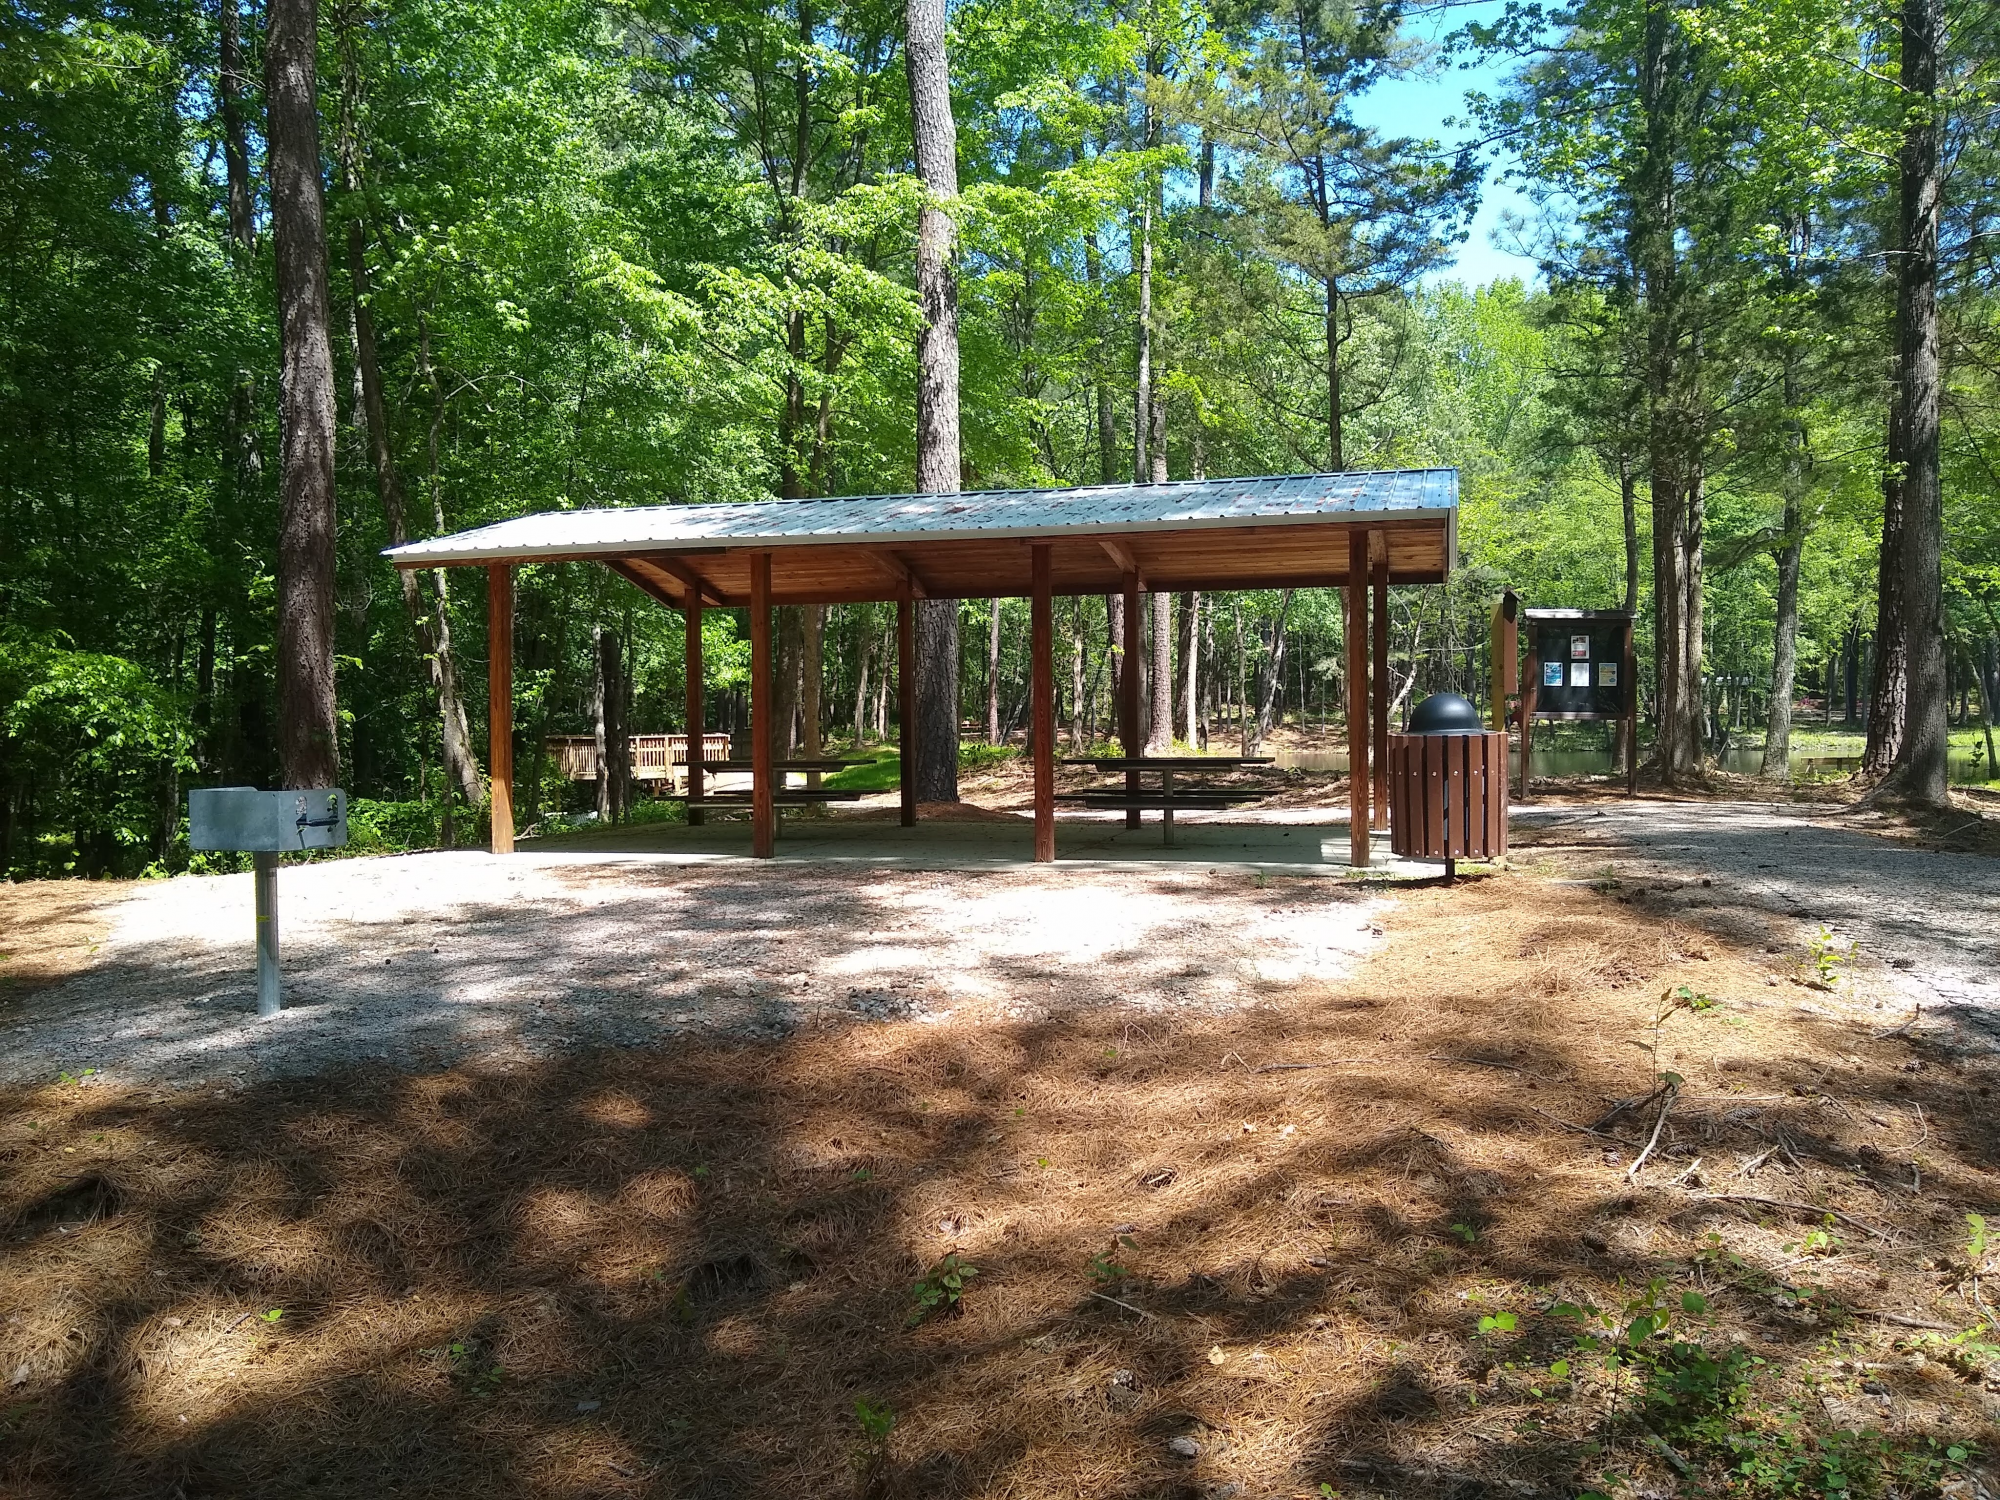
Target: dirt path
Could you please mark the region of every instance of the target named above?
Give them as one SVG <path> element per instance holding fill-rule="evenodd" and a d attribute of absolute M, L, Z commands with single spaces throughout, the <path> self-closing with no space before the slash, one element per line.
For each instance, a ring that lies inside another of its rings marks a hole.
<path fill-rule="evenodd" d="M 1823 926 L 1842 944 L 1859 942 L 1861 964 L 1938 1025 L 1953 1029 L 1963 1045 L 2000 1050 L 2000 861 L 1977 855 L 1936 851 L 1883 835 L 1879 821 L 1863 813 L 1756 803 L 1642 802 L 1517 809 L 1515 847 L 1521 860 L 1549 862 L 1573 877 L 1614 879 L 1623 896 L 1665 913 L 1684 914 L 1739 941 L 1805 947 Z"/>
<path fill-rule="evenodd" d="M 527 1058 L 603 1045 L 636 1046 L 687 1033 L 773 1039 L 840 1021 L 912 1018 L 1037 1020 L 1048 1006 L 1124 1004 L 1145 1011 L 1224 1012 L 1295 983 L 1334 979 L 1378 937 L 1381 899 L 1321 878 L 1268 877 L 1236 866 L 955 870 L 777 867 L 734 861 L 695 867 L 604 855 L 588 860 L 459 852 L 288 867 L 281 876 L 280 919 L 288 1009 L 269 1023 L 255 1020 L 250 876 L 186 878 L 131 887 L 90 969 L 32 992 L 0 1012 L 0 1081 L 26 1081 L 91 1070 L 128 1081 L 254 1080 L 314 1073 L 361 1061 L 430 1068 L 474 1056 Z"/>

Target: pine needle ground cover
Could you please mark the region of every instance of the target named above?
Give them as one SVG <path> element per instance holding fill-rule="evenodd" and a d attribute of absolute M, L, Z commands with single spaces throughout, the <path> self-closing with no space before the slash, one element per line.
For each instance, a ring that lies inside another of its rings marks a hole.
<path fill-rule="evenodd" d="M 0 1491 L 12 1496 L 867 1496 L 1972 1495 L 1993 1442 L 1989 1380 L 2000 1386 L 1983 1220 L 1999 1202 L 1991 1062 L 1873 1008 L 1866 978 L 1820 972 L 1808 946 L 1752 943 L 1648 910 L 1642 895 L 1514 875 L 1398 895 L 1382 943 L 1342 981 L 1279 986 L 1229 1016 L 1060 1008 L 1048 974 L 1022 972 L 1045 1017 L 809 1028 L 781 1042 L 699 1041 L 408 1073 L 382 1067 L 247 1088 L 160 1089 L 73 1078 L 0 1093 Z M 1236 875 L 1217 902 L 1368 902 L 1331 881 Z"/>

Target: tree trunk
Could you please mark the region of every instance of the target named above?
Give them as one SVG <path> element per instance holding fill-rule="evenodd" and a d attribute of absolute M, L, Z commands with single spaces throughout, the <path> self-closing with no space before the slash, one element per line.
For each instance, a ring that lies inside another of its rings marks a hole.
<path fill-rule="evenodd" d="M 1127 667 L 1124 657 L 1124 599 L 1122 593 L 1105 596 L 1108 640 L 1109 685 L 1115 725 L 1116 705 L 1123 702 L 1123 675 Z"/>
<path fill-rule="evenodd" d="M 1162 592 L 1150 594 L 1152 622 L 1150 690 L 1150 711 L 1146 750 L 1147 755 L 1163 755 L 1171 752 L 1174 724 L 1172 696 L 1174 679 L 1172 659 L 1173 634 L 1172 595 Z"/>
<path fill-rule="evenodd" d="M 1286 627 L 1293 590 L 1288 588 L 1282 591 L 1268 651 L 1268 662 L 1257 717 L 1257 742 L 1260 746 L 1271 731 L 1283 674 L 1287 645 Z"/>
<path fill-rule="evenodd" d="M 1788 778 L 1797 650 L 1799 575 L 1804 540 L 1802 507 L 1796 495 L 1788 496 L 1785 513 L 1785 543 L 1777 558 L 1778 584 L 1771 696 L 1761 774 L 1766 779 L 1781 781 Z"/>
<path fill-rule="evenodd" d="M 920 214 L 915 280 L 923 318 L 918 343 L 917 430 L 917 490 L 923 494 L 948 494 L 960 489 L 959 367 L 958 316 L 953 258 L 955 226 L 948 209 L 957 196 L 956 141 L 945 50 L 945 0 L 908 0 L 906 11 L 906 63 L 910 87 L 916 168 L 927 198 Z M 918 801 L 956 801 L 959 699 L 958 600 L 924 600 L 916 604 L 916 688 L 917 704 L 915 788 Z"/>
<path fill-rule="evenodd" d="M 986 675 L 987 705 L 987 740 L 990 746 L 1001 744 L 998 683 L 1001 655 L 1002 617 L 1002 601 L 996 596 L 991 602 Z"/>
<path fill-rule="evenodd" d="M 1071 682 L 1071 712 L 1070 745 L 1072 755 L 1081 755 L 1085 749 L 1086 699 L 1086 644 L 1084 626 L 1084 603 L 1082 595 L 1072 599 Z"/>
<path fill-rule="evenodd" d="M 1189 747 L 1197 744 L 1198 697 L 1197 627 L 1200 594 L 1184 590 L 1180 597 L 1180 611 L 1175 645 L 1179 654 L 1180 672 L 1176 681 L 1174 719 L 1177 734 Z"/>
<path fill-rule="evenodd" d="M 360 83 L 351 47 L 344 47 L 340 152 L 344 191 L 356 199 L 356 210 L 347 227 L 347 251 L 357 379 L 375 483 L 392 547 L 409 541 L 405 495 L 395 463 L 377 350 L 361 203 L 360 145 L 357 133 Z M 439 704 L 442 749 L 447 775 L 470 807 L 480 806 L 484 792 L 453 658 L 448 614 L 442 593 L 434 595 L 435 620 L 426 608 L 416 570 L 397 569 L 399 591 Z M 234 2 L 223 0 L 226 11 Z"/>
<path fill-rule="evenodd" d="M 1139 271 L 1137 322 L 1137 373 L 1135 398 L 1133 483 L 1146 483 L 1150 479 L 1149 442 L 1152 425 L 1152 327 L 1153 215 L 1151 191 L 1145 193 L 1139 229 Z"/>
<path fill-rule="evenodd" d="M 1877 622 L 1871 656 L 1865 726 L 1866 734 L 1861 771 L 1866 776 L 1884 776 L 1900 752 L 1908 685 L 1908 613 L 1903 602 L 1903 571 L 1899 563 L 1904 549 L 1904 433 L 1900 389 L 1892 391 L 1888 415 L 1883 486 L 1884 502 L 1882 534 L 1878 563 Z"/>
<path fill-rule="evenodd" d="M 1115 483 L 1117 463 L 1116 457 L 1117 441 L 1111 386 L 1102 373 L 1110 364 L 1109 339 L 1100 335 L 1097 341 L 1096 378 L 1093 385 L 1096 414 L 1100 484 Z M 1102 260 L 1095 233 L 1084 238 L 1087 280 L 1094 293 L 1102 295 Z"/>
<path fill-rule="evenodd" d="M 593 761 L 595 773 L 595 810 L 600 823 L 609 823 L 613 816 L 613 779 L 611 770 L 609 708 L 614 667 L 607 658 L 616 651 L 615 638 L 598 624 L 592 628 L 593 679 L 590 705 L 593 722 Z"/>
<path fill-rule="evenodd" d="M 334 786 L 340 779 L 334 653 L 335 507 L 333 494 L 335 406 L 316 94 L 317 0 L 270 0 L 266 44 L 267 151 L 280 325 L 281 510 L 277 568 L 279 731 L 283 780 L 290 787 Z"/>
<path fill-rule="evenodd" d="M 799 716 L 801 728 L 801 746 L 803 759 L 819 759 L 824 753 L 822 726 L 824 711 L 824 649 L 826 605 L 811 605 L 802 608 L 802 639 Z M 807 774 L 807 787 L 817 789 L 822 785 L 822 773 L 814 771 Z"/>
<path fill-rule="evenodd" d="M 1339 311 L 1340 295 L 1338 284 L 1329 277 L 1325 283 L 1324 341 L 1328 386 L 1327 420 L 1329 467 L 1332 472 L 1345 471 L 1340 356 Z"/>
<path fill-rule="evenodd" d="M 1637 614 L 1640 568 L 1640 553 L 1637 523 L 1636 478 L 1633 472 L 1629 453 L 1619 452 L 1618 463 L 1622 507 L 1625 551 L 1625 582 L 1622 608 L 1629 614 Z"/>
<path fill-rule="evenodd" d="M 1898 386 L 1902 445 L 1901 520 L 1893 556 L 1885 526 L 1882 573 L 1896 572 L 1907 675 L 1899 742 L 1883 792 L 1918 806 L 1944 806 L 1948 799 L 1948 680 L 1942 585 L 1943 524 L 1940 461 L 1941 380 L 1937 294 L 1941 197 L 1936 91 L 1943 22 L 1941 0 L 1903 0 L 1901 23 L 1901 81 L 1906 103 L 1898 209 L 1900 252 L 1896 259 Z"/>

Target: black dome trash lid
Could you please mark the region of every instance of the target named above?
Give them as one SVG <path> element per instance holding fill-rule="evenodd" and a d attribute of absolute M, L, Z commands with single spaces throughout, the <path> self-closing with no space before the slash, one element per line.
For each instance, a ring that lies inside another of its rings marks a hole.
<path fill-rule="evenodd" d="M 1404 732 L 1413 735 L 1458 735 L 1482 733 L 1485 726 L 1476 707 L 1462 695 L 1442 691 L 1425 698 L 1412 710 Z"/>

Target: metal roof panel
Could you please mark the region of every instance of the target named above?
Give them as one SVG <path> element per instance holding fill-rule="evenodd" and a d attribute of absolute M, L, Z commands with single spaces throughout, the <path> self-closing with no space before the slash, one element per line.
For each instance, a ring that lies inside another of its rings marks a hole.
<path fill-rule="evenodd" d="M 386 550 L 399 565 L 424 565 L 555 557 L 612 557 L 649 552 L 696 552 L 733 547 L 1049 536 L 1216 528 L 1326 520 L 1361 512 L 1450 519 L 1457 505 L 1457 470 L 1439 468 L 1177 481 L 1045 489 L 973 491 L 947 495 L 878 495 L 695 505 L 687 504 L 544 512 Z"/>

